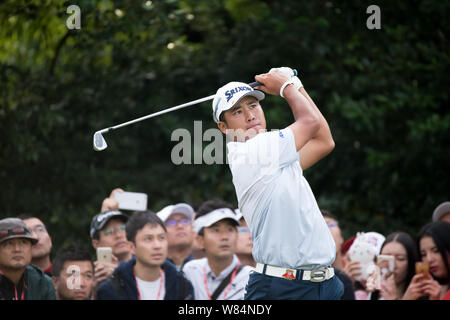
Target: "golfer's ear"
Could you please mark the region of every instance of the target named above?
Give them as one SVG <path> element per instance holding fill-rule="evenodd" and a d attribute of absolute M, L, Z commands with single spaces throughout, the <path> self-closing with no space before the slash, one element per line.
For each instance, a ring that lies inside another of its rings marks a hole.
<path fill-rule="evenodd" d="M 226 122 L 220 121 L 217 124 L 217 125 L 220 131 L 224 134 L 226 134 L 227 127 Z"/>

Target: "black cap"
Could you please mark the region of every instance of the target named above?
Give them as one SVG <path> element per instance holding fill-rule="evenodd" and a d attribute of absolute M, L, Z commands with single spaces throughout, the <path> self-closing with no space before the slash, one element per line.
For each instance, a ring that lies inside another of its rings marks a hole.
<path fill-rule="evenodd" d="M 33 237 L 31 231 L 27 228 L 25 223 L 21 219 L 17 218 L 6 218 L 1 220 L 0 221 L 0 243 L 13 238 L 24 238 L 30 240 L 33 245 L 37 243 L 38 239 Z"/>
<path fill-rule="evenodd" d="M 95 216 L 92 221 L 90 227 L 90 232 L 91 238 L 98 238 L 98 233 L 105 225 L 110 219 L 115 218 L 121 218 L 125 223 L 128 219 L 128 216 L 123 213 L 119 211 L 105 211 Z"/>

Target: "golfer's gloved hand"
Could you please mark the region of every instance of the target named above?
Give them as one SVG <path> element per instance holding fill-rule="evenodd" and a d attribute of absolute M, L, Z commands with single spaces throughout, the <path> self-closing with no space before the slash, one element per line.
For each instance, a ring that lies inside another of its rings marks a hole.
<path fill-rule="evenodd" d="M 271 73 L 275 71 L 281 72 L 283 74 L 287 76 L 293 80 L 293 84 L 296 89 L 297 90 L 302 87 L 303 87 L 303 85 L 299 78 L 296 75 L 296 74 L 293 69 L 292 69 L 288 67 L 277 67 L 279 68 L 274 68 L 270 69 L 269 73 Z"/>

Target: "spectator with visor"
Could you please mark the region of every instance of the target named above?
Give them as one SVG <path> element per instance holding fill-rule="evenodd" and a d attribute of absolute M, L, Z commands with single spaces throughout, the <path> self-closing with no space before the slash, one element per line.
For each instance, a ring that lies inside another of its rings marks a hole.
<path fill-rule="evenodd" d="M 247 266 L 243 266 L 235 253 L 237 244 L 238 235 L 237 228 L 239 221 L 231 205 L 221 200 L 208 200 L 199 207 L 196 218 L 194 222 L 194 228 L 197 234 L 198 243 L 205 252 L 206 257 L 199 259 L 193 260 L 186 264 L 184 271 L 187 277 L 192 283 L 194 287 L 196 300 L 242 300 L 244 296 L 245 287 L 248 281 L 250 271 L 254 268 Z"/>

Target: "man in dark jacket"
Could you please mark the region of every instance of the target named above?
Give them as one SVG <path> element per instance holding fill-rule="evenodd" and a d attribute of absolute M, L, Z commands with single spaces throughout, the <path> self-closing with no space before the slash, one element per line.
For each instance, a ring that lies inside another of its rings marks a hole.
<path fill-rule="evenodd" d="M 0 300 L 55 300 L 55 291 L 51 279 L 40 269 L 30 264 L 32 258 L 31 247 L 39 241 L 32 236 L 31 232 L 22 220 L 17 218 L 7 218 L 0 221 Z"/>
<path fill-rule="evenodd" d="M 108 279 L 99 286 L 97 293 L 97 299 L 102 300 L 186 300 L 194 299 L 194 293 L 192 285 L 184 276 L 182 272 L 177 271 L 175 265 L 166 260 L 168 247 L 167 236 L 167 231 L 163 221 L 150 211 L 143 212 L 135 212 L 126 225 L 126 230 L 127 238 L 132 244 L 135 255 L 132 259 L 126 262 L 122 262 Z"/>

